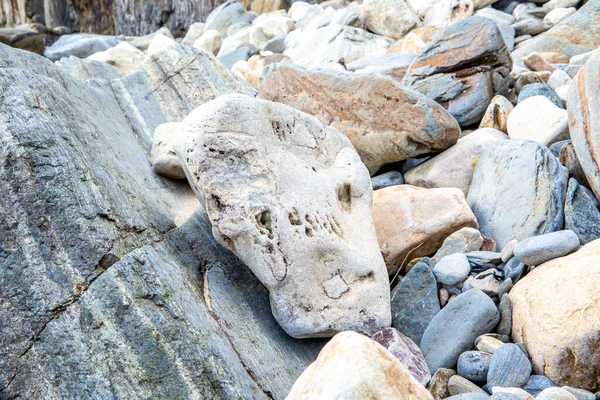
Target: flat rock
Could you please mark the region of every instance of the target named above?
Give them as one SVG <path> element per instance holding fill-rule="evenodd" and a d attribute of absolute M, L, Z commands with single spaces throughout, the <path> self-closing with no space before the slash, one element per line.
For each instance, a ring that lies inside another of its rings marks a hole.
<path fill-rule="evenodd" d="M 474 170 L 479 156 L 488 145 L 495 142 L 508 139 L 506 135 L 498 130 L 490 128 L 483 128 L 475 131 L 462 138 L 453 146 L 412 169 L 406 172 L 405 177 L 406 183 L 416 186 L 430 188 L 455 187 L 461 189 L 466 196 L 469 190 L 473 175 Z"/>
<path fill-rule="evenodd" d="M 380 248 L 391 276 L 401 267 L 411 259 L 432 254 L 442 245 L 444 239 L 454 232 L 464 227 L 477 228 L 477 222 L 467 204 L 461 191 L 455 188 L 433 189 L 425 189 L 407 185 L 398 185 L 374 191 L 373 202 L 373 216 Z"/>
<path fill-rule="evenodd" d="M 271 66 L 262 80 L 260 88 L 260 96 L 266 99 L 284 103 L 315 116 L 322 122 L 339 130 L 347 136 L 354 145 L 366 166 L 373 174 L 384 164 L 399 161 L 422 154 L 445 149 L 455 143 L 460 134 L 460 128 L 454 119 L 440 106 L 430 99 L 401 85 L 392 79 L 378 75 L 352 75 L 332 73 L 323 70 L 309 71 L 297 66 L 279 64 Z"/>
<path fill-rule="evenodd" d="M 519 346 L 514 344 L 509 343 L 501 347 L 492 357 L 490 363 L 487 379 L 487 384 L 491 387 L 499 386 L 502 387 L 523 387 L 531 375 L 532 366 L 527 356 Z"/>
<path fill-rule="evenodd" d="M 497 332 L 500 334 L 510 336 L 512 329 L 512 305 L 509 293 L 505 293 L 502 295 L 498 294 L 501 299 L 499 306 L 500 316 L 501 314 L 501 319 L 497 328 Z"/>
<path fill-rule="evenodd" d="M 391 296 L 392 326 L 410 338 L 416 343 L 420 343 L 423 333 L 432 319 L 440 311 L 440 305 L 437 292 L 437 286 L 434 274 L 429 266 L 423 262 L 418 262 L 406 275 L 392 291 Z"/>
<path fill-rule="evenodd" d="M 373 190 L 376 190 L 391 186 L 400 185 L 404 183 L 404 181 L 402 173 L 398 171 L 389 171 L 382 174 L 372 177 L 371 179 Z"/>
<path fill-rule="evenodd" d="M 72 55 L 81 58 L 85 58 L 95 53 L 106 50 L 117 45 L 120 41 L 118 37 L 84 33 L 63 35 L 55 42 L 44 50 L 44 56 L 54 61 L 58 60 L 64 57 L 68 57 Z"/>
<path fill-rule="evenodd" d="M 545 389 L 555 386 L 553 382 L 548 378 L 542 375 L 531 375 L 527 382 L 523 387 L 523 390 L 527 391 L 530 394 L 535 397 Z"/>
<path fill-rule="evenodd" d="M 445 239 L 442 245 L 431 260 L 434 265 L 443 257 L 456 253 L 466 253 L 480 250 L 483 243 L 483 238 L 481 234 L 477 229 L 466 227 L 453 233 Z"/>
<path fill-rule="evenodd" d="M 546 97 L 537 95 L 522 100 L 520 95 L 520 101 L 508 117 L 508 134 L 511 139 L 518 139 L 531 140 L 542 144 L 548 146 L 558 141 L 564 140 L 569 138 L 568 118 L 566 110 L 558 107 Z M 526 88 L 534 84 L 523 87 Z"/>
<path fill-rule="evenodd" d="M 15 48 L 17 48 L 29 51 L 39 54 L 43 54 L 45 46 L 44 43 L 44 35 L 34 29 L 25 25 L 20 25 L 22 26 L 0 28 L 0 42 Z"/>
<path fill-rule="evenodd" d="M 492 355 L 490 353 L 479 351 L 466 351 L 460 355 L 457 365 L 457 371 L 460 376 L 475 383 L 487 383 L 487 376 Z"/>
<path fill-rule="evenodd" d="M 479 126 L 479 128 L 493 128 L 506 133 L 508 132 L 508 118 L 514 107 L 510 101 L 503 96 L 499 95 L 495 95 L 488 106 Z"/>
<path fill-rule="evenodd" d="M 436 279 L 439 283 L 450 286 L 457 285 L 465 280 L 469 275 L 471 268 L 467 257 L 461 253 L 455 253 L 441 258 L 435 265 L 433 269 Z"/>
<path fill-rule="evenodd" d="M 440 368 L 435 372 L 427 386 L 428 391 L 429 391 L 435 400 L 441 400 L 446 398 L 450 396 L 448 389 L 448 382 L 452 376 L 456 375 L 456 371 L 451 369 L 444 368 Z"/>
<path fill-rule="evenodd" d="M 404 0 L 364 0 L 363 5 L 365 22 L 368 29 L 377 34 L 397 39 L 401 38 L 412 29 L 421 25 L 421 21 L 415 13 L 410 5 Z"/>
<path fill-rule="evenodd" d="M 510 293 L 513 310 L 513 324 L 512 335 L 515 342 L 524 344 L 531 357 L 535 373 L 545 375 L 558 385 L 567 385 L 597 392 L 600 388 L 600 346 L 600 329 L 597 316 L 600 311 L 600 295 L 598 291 L 598 280 L 600 269 L 597 259 L 600 248 L 600 241 L 596 240 L 587 244 L 573 254 L 553 260 L 538 266 L 514 286 Z"/>
<path fill-rule="evenodd" d="M 476 165 L 473 179 L 467 200 L 479 223 L 481 233 L 495 240 L 498 246 L 502 248 L 513 239 L 523 240 L 529 237 L 562 229 L 564 219 L 563 212 L 568 173 L 547 148 L 535 142 L 519 140 L 495 142 L 482 152 Z"/>
<path fill-rule="evenodd" d="M 523 240 L 516 245 L 514 251 L 515 257 L 521 262 L 527 265 L 538 265 L 550 260 L 567 255 L 579 249 L 579 238 L 573 231 L 567 230 L 563 230 L 533 237 Z"/>
<path fill-rule="evenodd" d="M 176 179 L 185 179 L 185 173 L 176 154 L 173 146 L 177 129 L 179 126 L 179 122 L 171 122 L 161 124 L 155 129 L 152 140 L 151 158 L 153 170 L 160 175 Z"/>
<path fill-rule="evenodd" d="M 450 368 L 456 365 L 460 354 L 471 349 L 476 338 L 482 334 L 489 332 L 495 327 L 499 320 L 499 313 L 493 301 L 480 290 L 473 289 L 459 295 L 441 310 L 433 319 L 425 331 L 421 340 L 420 347 L 430 368 L 433 373 L 439 368 Z"/>
<path fill-rule="evenodd" d="M 435 37 L 415 59 L 407 72 L 403 82 L 408 86 L 439 102 L 455 117 L 461 126 L 477 123 L 482 118 L 491 99 L 497 94 L 503 94 L 508 90 L 509 74 L 512 67 L 512 62 L 507 48 L 495 23 L 489 19 L 475 16 L 465 19 L 450 26 L 441 34 Z M 465 65 L 480 65 L 478 68 L 465 67 Z"/>
<path fill-rule="evenodd" d="M 179 128 L 175 148 L 190 183 L 210 217 L 215 238 L 239 257 L 269 290 L 273 313 L 286 332 L 296 338 L 330 336 L 339 331 L 350 329 L 370 333 L 390 325 L 389 289 L 385 266 L 377 245 L 371 210 L 372 190 L 368 173 L 349 141 L 335 129 L 324 126 L 314 118 L 288 106 L 241 95 L 226 95 L 199 107 L 185 118 Z"/>
<path fill-rule="evenodd" d="M 451 395 L 468 394 L 473 393 L 485 395 L 487 396 L 487 393 L 478 386 L 472 382 L 464 378 L 459 375 L 455 375 L 450 378 L 448 385 L 448 390 Z"/>
<path fill-rule="evenodd" d="M 588 243 L 600 237 L 600 204 L 591 191 L 577 182 L 574 178 L 570 178 L 567 190 L 565 205 L 565 229 L 573 231 L 579 238 L 582 243 Z"/>
<path fill-rule="evenodd" d="M 287 399 L 294 400 L 311 398 L 328 399 L 342 399 L 357 400 L 371 397 L 380 398 L 394 398 L 410 400 L 428 400 L 432 398 L 428 391 L 424 388 L 394 356 L 381 345 L 367 337 L 354 332 L 342 332 L 334 337 L 323 349 L 315 361 L 303 372 L 294 385 Z"/>
<path fill-rule="evenodd" d="M 408 337 L 404 335 L 394 328 L 386 328 L 372 335 L 372 339 L 387 349 L 395 357 L 396 357 L 415 379 L 424 386 L 430 381 L 431 377 L 427 364 L 419 347 Z"/>

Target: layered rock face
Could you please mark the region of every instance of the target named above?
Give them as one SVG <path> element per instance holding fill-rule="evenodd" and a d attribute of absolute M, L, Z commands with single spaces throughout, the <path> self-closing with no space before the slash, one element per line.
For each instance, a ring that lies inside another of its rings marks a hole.
<path fill-rule="evenodd" d="M 212 239 L 209 220 L 201 209 L 193 213 L 199 203 L 187 185 L 163 179 L 152 172 L 149 158 L 151 133 L 159 123 L 182 119 L 183 106 L 193 107 L 227 92 L 253 93 L 205 53 L 176 49 L 159 54 L 126 79 L 82 81 L 34 54 L 0 45 L 1 82 L 4 100 L 0 109 L 0 166 L 0 242 L 2 265 L 0 272 L 0 312 L 3 328 L 0 333 L 0 391 L 2 398 L 91 397 L 258 398 L 285 398 L 297 376 L 316 356 L 322 344 L 314 341 L 293 342 L 280 328 L 271 314 L 267 291 L 245 266 Z M 203 72 L 212 71 L 211 80 L 220 76 L 218 85 L 187 85 Z"/>
<path fill-rule="evenodd" d="M 328 336 L 343 330 L 353 330 L 372 334 L 391 323 L 389 287 L 385 265 L 379 250 L 371 213 L 372 190 L 368 173 L 349 141 L 338 131 L 323 125 L 313 117 L 285 105 L 238 95 L 228 95 L 203 105 L 186 117 L 179 128 L 175 148 L 190 183 L 208 212 L 216 239 L 239 256 L 269 290 L 273 313 L 286 332 L 296 338 Z"/>

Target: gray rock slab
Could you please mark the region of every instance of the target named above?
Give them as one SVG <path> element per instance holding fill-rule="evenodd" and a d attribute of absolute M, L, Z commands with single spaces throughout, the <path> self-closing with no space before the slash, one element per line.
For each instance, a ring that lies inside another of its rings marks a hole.
<path fill-rule="evenodd" d="M 78 33 L 76 34 L 70 34 L 62 36 L 50 46 L 45 49 L 44 56 L 53 61 L 59 60 L 64 57 L 75 56 L 79 58 L 85 58 L 97 52 L 106 50 L 117 45 L 121 40 L 114 36 L 110 36 L 84 33 Z"/>
<path fill-rule="evenodd" d="M 523 387 L 528 380 L 532 371 L 532 366 L 527 356 L 518 345 L 508 343 L 501 347 L 493 355 L 490 363 L 487 382 L 490 387 L 498 386 L 503 387 Z"/>
<path fill-rule="evenodd" d="M 576 233 L 582 243 L 588 243 L 600 237 L 600 204 L 590 190 L 579 184 L 577 180 L 571 178 L 568 185 L 565 204 L 565 228 Z"/>
<path fill-rule="evenodd" d="M 539 265 L 545 262 L 571 253 L 577 250 L 580 246 L 579 238 L 573 231 L 567 230 L 563 230 L 529 238 L 522 241 L 517 244 L 514 251 L 515 257 L 521 262 L 527 265 Z"/>

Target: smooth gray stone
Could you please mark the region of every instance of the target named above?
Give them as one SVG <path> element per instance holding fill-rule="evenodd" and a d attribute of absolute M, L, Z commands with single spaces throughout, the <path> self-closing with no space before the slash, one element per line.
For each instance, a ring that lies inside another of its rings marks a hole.
<path fill-rule="evenodd" d="M 568 391 L 558 387 L 553 387 L 544 390 L 535 398 L 538 400 L 578 400 L 575 396 Z"/>
<path fill-rule="evenodd" d="M 104 51 L 117 45 L 121 40 L 116 37 L 111 36 L 83 33 L 63 35 L 55 42 L 44 50 L 44 56 L 53 61 L 59 60 L 64 57 L 74 56 L 80 58 L 85 58 L 97 52 Z"/>
<path fill-rule="evenodd" d="M 80 80 L 97 79 L 101 79 L 109 81 L 124 76 L 124 74 L 115 67 L 107 63 L 88 59 L 81 59 L 75 56 L 71 56 L 60 59 L 54 63 L 75 78 Z"/>
<path fill-rule="evenodd" d="M 568 185 L 565 204 L 565 229 L 575 232 L 583 244 L 588 243 L 600 237 L 600 204 L 591 191 L 582 185 L 575 179 L 571 178 Z"/>
<path fill-rule="evenodd" d="M 392 326 L 416 343 L 420 343 L 423 333 L 433 318 L 440 310 L 436 280 L 430 267 L 424 262 L 420 261 L 411 269 L 397 286 L 392 290 L 391 297 Z"/>
<path fill-rule="evenodd" d="M 375 176 L 371 178 L 373 189 L 374 190 L 382 189 L 383 188 L 396 185 L 400 185 L 404 183 L 403 177 L 401 173 L 397 171 L 388 171 L 388 172 Z"/>
<path fill-rule="evenodd" d="M 504 335 L 510 336 L 512 329 L 512 306 L 510 298 L 508 293 L 504 293 L 501 297 L 501 300 L 499 306 L 499 310 L 501 319 L 497 328 L 497 333 Z"/>
<path fill-rule="evenodd" d="M 523 387 L 526 392 L 535 397 L 539 394 L 545 389 L 556 386 L 551 380 L 543 375 L 531 375 Z"/>
<path fill-rule="evenodd" d="M 266 43 L 262 46 L 262 50 L 266 51 L 270 51 L 274 53 L 283 53 L 285 50 L 285 39 L 287 35 L 283 34 L 275 37 L 271 39 Z"/>
<path fill-rule="evenodd" d="M 507 293 L 512 289 L 513 285 L 512 278 L 506 278 L 506 276 L 500 287 L 498 291 L 498 295 L 500 299 L 501 299 L 503 295 Z"/>
<path fill-rule="evenodd" d="M 246 43 L 234 50 L 226 54 L 218 56 L 218 60 L 230 70 L 236 62 L 241 61 L 246 61 L 252 56 L 258 53 L 258 49 L 254 46 L 250 44 Z"/>
<path fill-rule="evenodd" d="M 533 237 L 523 240 L 516 245 L 514 251 L 515 258 L 526 265 L 539 265 L 550 260 L 567 255 L 577 250 L 580 246 L 579 238 L 573 231 L 567 230 L 563 230 Z"/>
<path fill-rule="evenodd" d="M 250 270 L 213 238 L 210 222 L 197 201 L 188 184 L 163 179 L 152 171 L 148 158 L 151 136 L 156 124 L 173 121 L 209 99 L 247 87 L 211 57 L 197 51 L 166 51 L 143 64 L 137 72 L 111 82 L 77 80 L 44 57 L 0 45 L 0 85 L 3 97 L 0 134 L 2 167 L 0 171 L 0 321 L 0 398 L 65 398 L 158 398 L 285 399 L 297 377 L 316 358 L 324 340 L 294 340 L 287 336 L 272 315 L 267 291 Z"/>
<path fill-rule="evenodd" d="M 500 347 L 492 357 L 488 373 L 488 387 L 498 386 L 503 387 L 523 387 L 528 380 L 532 370 L 532 366 L 526 354 L 522 351 L 520 347 L 510 343 Z"/>
<path fill-rule="evenodd" d="M 577 400 L 595 400 L 596 396 L 592 393 L 586 390 L 576 388 L 568 386 L 562 386 L 561 388 L 567 391 L 577 398 Z"/>
<path fill-rule="evenodd" d="M 498 392 L 500 393 L 496 393 L 491 396 L 490 400 L 522 400 L 520 397 L 514 394 L 503 392 Z"/>
<path fill-rule="evenodd" d="M 442 309 L 432 320 L 425 331 L 421 340 L 420 347 L 433 375 L 438 368 L 453 368 L 462 353 L 471 349 L 476 338 L 482 334 L 490 332 L 497 324 L 499 320 L 499 313 L 493 301 L 479 289 L 473 289 L 459 295 Z"/>
<path fill-rule="evenodd" d="M 438 282 L 442 284 L 452 286 L 457 285 L 467 279 L 471 270 L 469 261 L 465 255 L 461 253 L 455 253 L 441 258 L 436 264 L 433 269 L 434 274 Z"/>
<path fill-rule="evenodd" d="M 515 257 L 513 257 L 505 264 L 503 268 L 505 279 L 511 278 L 513 285 L 522 277 L 527 267 L 522 263 Z"/>
<path fill-rule="evenodd" d="M 522 87 L 519 93 L 517 102 L 520 103 L 526 99 L 535 96 L 541 96 L 545 97 L 551 101 L 559 108 L 564 109 L 564 106 L 562 101 L 554 91 L 550 87 L 545 84 L 541 83 L 532 83 Z"/>
<path fill-rule="evenodd" d="M 501 253 L 497 252 L 483 251 L 474 251 L 465 254 L 471 266 L 472 267 L 481 266 L 485 264 L 490 264 L 497 265 L 502 264 Z"/>
<path fill-rule="evenodd" d="M 217 30 L 221 35 L 225 35 L 229 26 L 243 18 L 247 13 L 243 5 L 235 0 L 228 0 L 214 9 L 207 17 L 205 23 L 205 32 L 209 30 Z"/>
<path fill-rule="evenodd" d="M 479 223 L 482 234 L 495 240 L 500 249 L 513 239 L 521 240 L 534 236 L 563 229 L 564 220 L 564 204 L 568 175 L 567 169 L 561 165 L 548 148 L 538 143 L 522 140 L 508 140 L 490 144 L 481 154 L 475 168 L 473 180 L 467 197 L 467 201 Z"/>
<path fill-rule="evenodd" d="M 247 27 L 251 26 L 251 23 L 244 21 L 239 21 L 227 27 L 227 32 L 226 36 L 230 36 Z"/>
<path fill-rule="evenodd" d="M 458 360 L 457 367 L 457 371 L 459 375 L 475 383 L 487 383 L 487 376 L 492 355 L 492 354 L 480 351 L 468 351 L 461 354 Z"/>
<path fill-rule="evenodd" d="M 491 398 L 490 397 L 480 393 L 465 393 L 463 394 L 456 395 L 449 397 L 448 397 L 443 400 L 488 400 Z"/>

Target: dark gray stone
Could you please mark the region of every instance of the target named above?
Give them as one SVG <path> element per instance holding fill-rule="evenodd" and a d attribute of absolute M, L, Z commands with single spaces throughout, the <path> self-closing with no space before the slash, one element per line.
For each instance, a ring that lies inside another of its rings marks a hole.
<path fill-rule="evenodd" d="M 483 251 L 474 251 L 465 254 L 472 268 L 475 267 L 482 266 L 486 264 L 498 265 L 502 263 L 501 253 L 497 252 Z"/>
<path fill-rule="evenodd" d="M 579 238 L 573 231 L 568 230 L 564 230 L 531 237 L 520 242 L 515 246 L 514 255 L 518 260 L 526 265 L 539 265 L 547 261 L 570 254 L 575 251 L 580 247 Z"/>
<path fill-rule="evenodd" d="M 574 147 L 571 143 L 565 143 L 561 148 L 559 154 L 559 160 L 568 170 L 570 176 L 587 185 L 587 179 L 575 152 Z"/>
<path fill-rule="evenodd" d="M 467 201 L 479 223 L 480 233 L 496 241 L 498 247 L 502 248 L 513 239 L 522 240 L 534 236 L 563 229 L 564 219 L 564 202 L 568 177 L 568 172 L 544 145 L 530 141 L 520 140 L 508 140 L 491 143 L 480 155 L 475 169 L 472 183 L 467 197 Z"/>
<path fill-rule="evenodd" d="M 499 306 L 499 310 L 501 318 L 497 330 L 498 334 L 510 336 L 512 328 L 512 306 L 510 298 L 508 293 L 504 293 L 501 297 L 501 300 Z"/>
<path fill-rule="evenodd" d="M 120 40 L 113 36 L 100 35 L 83 33 L 76 34 L 64 35 L 50 46 L 45 49 L 44 56 L 54 61 L 58 60 L 64 57 L 75 56 L 79 58 L 85 58 L 97 52 L 103 51 L 113 47 L 119 44 Z"/>
<path fill-rule="evenodd" d="M 514 344 L 504 344 L 492 357 L 488 373 L 488 383 L 489 387 L 499 386 L 502 387 L 523 387 L 528 380 L 532 370 L 532 365 L 525 353 L 521 349 L 520 347 Z"/>
<path fill-rule="evenodd" d="M 439 368 L 454 368 L 459 356 L 464 352 L 472 349 L 475 339 L 482 334 L 490 332 L 497 324 L 499 320 L 499 313 L 493 301 L 480 290 L 473 289 L 459 295 L 441 310 L 432 320 L 423 334 L 420 346 L 432 373 Z"/>
<path fill-rule="evenodd" d="M 423 156 L 413 157 L 404 161 L 402 165 L 401 172 L 401 173 L 405 173 L 411 169 L 423 163 L 432 157 L 429 155 L 425 155 Z"/>
<path fill-rule="evenodd" d="M 219 61 L 229 69 L 231 69 L 236 62 L 241 61 L 245 61 L 249 59 L 252 55 L 258 54 L 258 49 L 254 46 L 248 43 L 245 43 L 239 47 L 231 52 L 224 55 L 220 55 L 218 58 Z"/>
<path fill-rule="evenodd" d="M 375 176 L 371 178 L 373 189 L 374 190 L 382 189 L 383 188 L 396 185 L 400 185 L 404 183 L 403 177 L 401 173 L 397 171 L 390 171 L 379 175 Z"/>
<path fill-rule="evenodd" d="M 436 280 L 432 271 L 426 263 L 422 262 L 418 262 L 407 274 L 391 293 L 392 326 L 411 339 L 416 343 L 420 343 L 423 333 L 431 321 L 440 309 Z"/>
<path fill-rule="evenodd" d="M 266 51 L 270 51 L 274 53 L 283 53 L 285 50 L 285 39 L 287 35 L 285 34 L 274 37 L 262 46 L 262 50 Z"/>
<path fill-rule="evenodd" d="M 560 151 L 564 144 L 571 143 L 571 140 L 562 140 L 552 144 L 549 148 L 552 153 L 557 158 L 559 158 L 560 154 Z"/>
<path fill-rule="evenodd" d="M 520 103 L 524 100 L 531 97 L 536 96 L 541 96 L 545 97 L 554 103 L 558 108 L 565 109 L 562 101 L 554 91 L 550 87 L 545 84 L 541 83 L 532 83 L 522 87 L 519 93 L 517 102 Z"/>
<path fill-rule="evenodd" d="M 492 355 L 492 354 L 480 351 L 468 351 L 461 354 L 458 360 L 457 367 L 457 371 L 459 375 L 475 383 L 487 383 L 487 376 Z"/>
<path fill-rule="evenodd" d="M 513 257 L 505 264 L 503 269 L 504 273 L 506 279 L 511 278 L 513 285 L 521 278 L 526 270 L 526 266 L 522 263 L 515 257 Z"/>
<path fill-rule="evenodd" d="M 582 243 L 588 243 L 600 237 L 600 204 L 591 191 L 582 185 L 575 179 L 571 178 L 568 185 L 565 204 L 565 229 L 568 229 L 576 233 Z"/>

